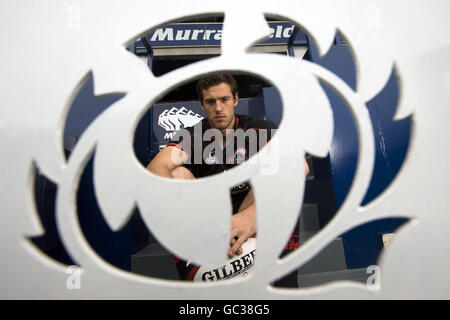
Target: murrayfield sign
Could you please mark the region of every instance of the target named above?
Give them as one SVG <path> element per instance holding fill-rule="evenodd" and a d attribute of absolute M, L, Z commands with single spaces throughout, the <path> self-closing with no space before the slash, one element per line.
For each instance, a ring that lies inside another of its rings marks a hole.
<path fill-rule="evenodd" d="M 195 23 L 191 24 L 171 24 L 155 30 L 145 36 L 147 41 L 151 47 L 164 47 L 187 46 L 219 46 L 222 38 L 222 23 L 210 23 L 206 24 L 200 23 Z M 275 22 L 273 23 L 268 23 L 271 30 L 271 37 L 260 43 L 261 44 L 276 44 L 287 43 L 295 30 L 295 26 L 293 24 L 285 22 Z M 296 37 L 297 40 L 305 39 L 305 35 L 299 31 Z M 140 39 L 136 42 L 136 47 L 143 47 L 142 40 Z"/>

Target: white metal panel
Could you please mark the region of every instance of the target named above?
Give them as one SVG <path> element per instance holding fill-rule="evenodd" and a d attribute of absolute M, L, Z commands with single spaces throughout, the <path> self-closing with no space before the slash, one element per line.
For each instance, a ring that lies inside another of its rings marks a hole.
<path fill-rule="evenodd" d="M 450 298 L 450 242 L 447 238 L 450 227 L 448 187 L 449 88 L 449 1 L 257 1 L 195 1 L 186 6 L 184 1 L 114 1 L 53 0 L 44 2 L 17 1 L 0 3 L 3 24 L 1 72 L 3 89 L 0 98 L 0 159 L 1 181 L 0 250 L 2 257 L 0 280 L 1 298 L 25 298 L 84 299 L 93 298 L 174 299 L 381 298 Z M 284 114 L 276 139 L 258 154 L 256 165 L 244 164 L 223 174 L 195 181 L 169 181 L 150 174 L 134 158 L 132 138 L 138 122 L 158 96 L 182 82 L 206 73 L 224 69 L 245 71 L 269 80 L 278 88 L 283 100 Z M 137 203 L 147 225 L 163 244 L 178 256 L 200 263 L 212 264 L 224 262 L 230 227 L 228 188 L 248 178 L 254 187 L 258 214 L 258 239 L 255 269 L 251 277 L 208 284 L 194 284 L 141 277 L 113 267 L 97 255 L 84 237 L 77 218 L 75 195 L 83 169 L 95 149 L 95 193 L 105 218 L 114 231 L 123 226 Z M 326 82 L 341 94 L 354 117 L 360 141 L 358 167 L 350 193 L 334 219 L 318 234 L 293 254 L 280 261 L 278 255 L 288 238 L 300 207 L 304 186 L 302 159 L 305 152 L 318 156 L 326 156 L 333 129 L 332 111 L 317 79 Z M 362 223 L 385 217 L 412 217 L 411 222 L 399 230 L 386 249 L 380 265 L 381 286 L 368 286 L 346 282 L 335 283 L 311 289 L 285 290 L 270 288 L 269 283 L 305 263 L 336 236 Z M 152 28 L 184 17 L 225 12 L 222 56 L 184 67 L 157 78 L 150 73 L 145 63 L 125 49 L 126 45 Z M 397 118 L 413 115 L 413 131 L 407 158 L 398 176 L 385 192 L 366 207 L 359 206 L 369 184 L 374 162 L 374 148 L 371 124 L 365 104 L 384 87 L 394 65 L 401 84 Z M 302 26 L 317 42 L 320 54 L 326 54 L 336 29 L 342 33 L 351 49 L 357 65 L 357 90 L 353 91 L 337 76 L 317 65 L 283 56 L 248 53 L 246 49 L 270 34 L 263 16 L 268 13 L 288 19 Z M 35 165 L 58 185 L 57 225 L 66 249 L 81 267 L 79 274 L 48 258 L 31 245 L 25 238 L 43 234 L 33 200 L 33 180 Z M 67 163 L 62 152 L 62 130 L 66 114 L 71 102 L 91 70 L 94 75 L 96 95 L 121 92 L 127 95 L 97 117 L 82 136 Z M 167 201 L 167 194 L 176 194 L 178 200 Z M 427 165 L 430 154 L 434 155 L 433 168 Z M 23 38 L 31 51 L 11 49 L 24 47 Z M 283 217 L 272 215 L 282 211 Z"/>

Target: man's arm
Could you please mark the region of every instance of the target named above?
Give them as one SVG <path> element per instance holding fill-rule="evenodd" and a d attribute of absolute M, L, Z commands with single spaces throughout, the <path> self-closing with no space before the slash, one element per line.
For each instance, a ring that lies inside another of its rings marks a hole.
<path fill-rule="evenodd" d="M 167 146 L 167 147 L 160 151 L 147 166 L 147 169 L 158 176 L 170 178 L 174 178 L 171 172 L 182 165 L 188 158 L 187 154 L 179 148 L 171 146 Z"/>
<path fill-rule="evenodd" d="M 243 243 L 256 234 L 256 208 L 252 188 L 241 205 L 239 212 L 232 216 L 232 227 L 231 234 L 230 247 L 228 251 L 228 255 L 231 259 L 234 255 L 238 254 L 238 255 L 242 253 L 242 249 L 241 247 Z M 309 167 L 305 159 L 304 161 L 305 171 L 305 177 L 309 172 Z"/>
<path fill-rule="evenodd" d="M 307 159 L 304 159 L 305 173 L 305 177 L 309 174 L 310 170 L 309 171 L 309 166 L 306 160 Z"/>
<path fill-rule="evenodd" d="M 241 247 L 243 243 L 256 234 L 256 207 L 254 201 L 250 206 L 243 210 L 237 213 L 232 216 L 232 225 L 230 247 L 228 251 L 228 255 L 231 259 L 234 255 L 238 254 L 238 255 L 242 253 L 242 249 Z"/>

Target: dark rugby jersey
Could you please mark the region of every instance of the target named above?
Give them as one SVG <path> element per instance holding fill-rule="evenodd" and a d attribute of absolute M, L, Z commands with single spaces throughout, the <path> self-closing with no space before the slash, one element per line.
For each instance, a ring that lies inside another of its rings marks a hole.
<path fill-rule="evenodd" d="M 220 147 L 214 147 L 219 145 L 214 132 L 209 131 L 205 134 L 211 127 L 206 118 L 193 126 L 177 132 L 173 139 L 168 145 L 177 147 L 186 152 L 189 157 L 188 164 L 192 164 L 192 170 L 195 177 L 199 178 L 223 172 L 232 168 L 247 160 L 264 146 L 266 142 L 270 140 L 272 135 L 271 129 L 275 129 L 278 127 L 269 121 L 261 120 L 245 115 L 235 115 L 234 133 L 234 139 L 228 139 L 233 136 L 229 136 L 224 149 Z M 233 207 L 233 213 L 236 213 L 240 204 L 250 190 L 250 185 L 247 181 L 233 187 L 230 192 L 232 197 Z"/>

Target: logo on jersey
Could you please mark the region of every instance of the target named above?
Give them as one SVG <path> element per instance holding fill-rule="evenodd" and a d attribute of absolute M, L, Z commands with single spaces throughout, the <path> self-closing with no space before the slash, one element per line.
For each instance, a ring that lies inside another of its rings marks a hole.
<path fill-rule="evenodd" d="M 240 164 L 244 162 L 245 162 L 246 158 L 246 149 L 244 148 L 239 148 L 234 152 L 233 159 L 232 163 L 236 164 Z"/>
<path fill-rule="evenodd" d="M 216 157 L 215 152 L 213 149 L 209 154 L 207 158 L 205 159 L 205 163 L 209 165 L 217 164 L 218 162 Z"/>
<path fill-rule="evenodd" d="M 232 187 L 231 190 L 231 194 L 234 195 L 238 193 L 244 192 L 249 190 L 250 188 L 250 184 L 246 182 L 239 184 Z"/>

